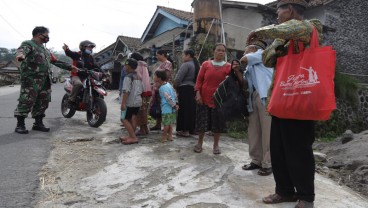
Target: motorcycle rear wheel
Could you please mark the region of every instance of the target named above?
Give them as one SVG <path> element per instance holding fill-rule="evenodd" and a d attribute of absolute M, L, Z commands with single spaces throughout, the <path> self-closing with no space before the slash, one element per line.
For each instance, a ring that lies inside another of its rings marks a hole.
<path fill-rule="evenodd" d="M 92 109 L 87 111 L 87 121 L 90 126 L 96 128 L 103 124 L 104 121 L 106 120 L 107 108 L 104 100 L 100 98 L 95 98 Z"/>
<path fill-rule="evenodd" d="M 61 111 L 62 115 L 66 118 L 70 118 L 73 117 L 76 111 L 73 107 L 70 106 L 68 102 L 69 98 L 69 95 L 67 94 L 65 94 L 62 99 L 61 106 Z"/>

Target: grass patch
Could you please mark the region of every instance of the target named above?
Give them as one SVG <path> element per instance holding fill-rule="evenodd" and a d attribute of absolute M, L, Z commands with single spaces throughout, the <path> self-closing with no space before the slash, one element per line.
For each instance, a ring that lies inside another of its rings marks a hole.
<path fill-rule="evenodd" d="M 332 142 L 336 140 L 336 137 L 322 137 L 315 139 L 319 142 Z"/>
<path fill-rule="evenodd" d="M 233 138 L 240 139 L 247 138 L 247 128 L 248 120 L 246 119 L 247 120 L 241 119 L 237 119 L 239 120 L 235 120 L 228 122 L 227 127 L 228 125 L 228 131 L 227 135 Z"/>

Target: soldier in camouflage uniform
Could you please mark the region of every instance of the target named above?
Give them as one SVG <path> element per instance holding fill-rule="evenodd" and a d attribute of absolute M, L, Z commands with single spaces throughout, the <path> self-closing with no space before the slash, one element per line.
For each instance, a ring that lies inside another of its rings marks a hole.
<path fill-rule="evenodd" d="M 24 121 L 30 111 L 32 114 L 32 118 L 35 118 L 35 122 L 33 125 L 32 130 L 47 132 L 51 129 L 45 127 L 42 120 L 45 116 L 45 112 L 51 99 L 51 64 L 69 71 L 76 71 L 79 69 L 70 64 L 63 62 L 57 60 L 43 44 L 49 42 L 49 30 L 45 27 L 41 26 L 36 28 L 32 31 L 33 39 L 22 42 L 21 46 L 17 49 L 16 60 L 21 62 L 20 69 L 21 87 L 20 91 L 19 102 L 14 112 L 14 116 L 17 117 L 17 125 L 14 131 L 21 134 L 27 134 L 29 130 L 26 130 Z"/>

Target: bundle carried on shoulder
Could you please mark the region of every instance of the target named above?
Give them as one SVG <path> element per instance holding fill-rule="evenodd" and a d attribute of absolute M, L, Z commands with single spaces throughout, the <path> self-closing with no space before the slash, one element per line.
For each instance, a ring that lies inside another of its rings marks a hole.
<path fill-rule="evenodd" d="M 238 118 L 243 118 L 249 115 L 246 106 L 246 99 L 243 94 L 242 91 L 237 82 L 237 78 L 232 71 L 229 76 L 227 76 L 225 80 L 221 82 L 214 94 L 214 100 L 216 108 L 219 108 L 226 120 L 230 120 Z"/>

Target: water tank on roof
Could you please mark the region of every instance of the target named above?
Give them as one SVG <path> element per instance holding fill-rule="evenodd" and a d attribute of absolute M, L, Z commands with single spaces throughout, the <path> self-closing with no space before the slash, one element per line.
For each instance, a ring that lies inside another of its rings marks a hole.
<path fill-rule="evenodd" d="M 220 9 L 222 4 L 222 0 L 194 0 L 192 4 L 192 6 L 194 10 L 194 32 L 199 33 L 207 33 L 212 23 L 212 19 L 220 20 Z M 211 31 L 214 29 L 212 27 Z M 214 27 L 215 25 L 211 26 Z"/>
<path fill-rule="evenodd" d="M 220 12 L 219 14 L 220 8 L 220 4 L 221 0 L 194 0 L 192 4 L 193 4 L 194 13 L 194 17 L 195 19 L 202 18 L 211 18 L 220 19 Z"/>

